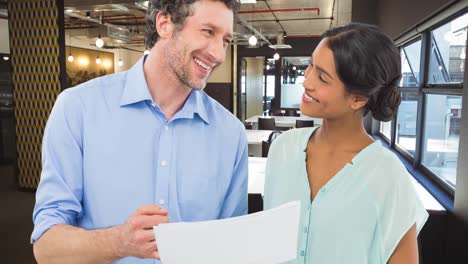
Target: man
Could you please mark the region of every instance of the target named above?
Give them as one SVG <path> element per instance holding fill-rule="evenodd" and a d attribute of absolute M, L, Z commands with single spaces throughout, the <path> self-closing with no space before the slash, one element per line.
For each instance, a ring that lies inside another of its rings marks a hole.
<path fill-rule="evenodd" d="M 43 145 L 43 169 L 37 194 L 33 217 L 35 225 L 32 236 L 35 256 L 39 263 L 153 263 L 160 257 L 151 227 L 161 223 L 183 221 L 198 221 L 239 216 L 247 213 L 247 141 L 242 123 L 202 91 L 210 74 L 225 58 L 225 52 L 233 35 L 233 14 L 238 8 L 237 1 L 194 0 L 190 1 L 153 0 L 147 14 L 146 40 L 151 52 L 127 72 L 107 76 L 64 91 L 57 99 L 45 131 Z"/>

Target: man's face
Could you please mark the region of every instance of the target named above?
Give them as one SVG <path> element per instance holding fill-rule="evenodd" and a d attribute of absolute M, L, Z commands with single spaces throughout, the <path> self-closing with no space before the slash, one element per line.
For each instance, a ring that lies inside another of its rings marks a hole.
<path fill-rule="evenodd" d="M 173 72 L 178 80 L 184 85 L 190 88 L 197 89 L 203 89 L 206 85 L 207 80 L 212 71 L 225 60 L 226 49 L 231 41 L 233 33 L 233 12 L 225 6 L 223 2 L 207 0 L 202 0 L 193 4 L 192 9 L 193 15 L 187 17 L 182 28 L 180 31 L 174 30 L 172 36 L 167 45 L 167 51 L 164 55 L 167 61 L 166 65 L 169 65 L 169 70 Z"/>

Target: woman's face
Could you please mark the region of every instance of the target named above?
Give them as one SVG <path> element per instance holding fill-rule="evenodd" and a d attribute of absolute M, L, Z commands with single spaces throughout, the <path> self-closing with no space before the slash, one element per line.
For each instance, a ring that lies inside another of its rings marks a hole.
<path fill-rule="evenodd" d="M 306 115 L 319 118 L 332 119 L 338 119 L 346 115 L 354 112 L 354 105 L 356 97 L 346 92 L 345 85 L 339 78 L 337 74 L 336 69 L 333 52 L 328 47 L 326 43 L 327 39 L 325 38 L 318 45 L 312 55 L 311 62 L 305 73 L 305 79 L 303 83 L 304 91 L 301 102 L 300 107 L 301 112 Z"/>

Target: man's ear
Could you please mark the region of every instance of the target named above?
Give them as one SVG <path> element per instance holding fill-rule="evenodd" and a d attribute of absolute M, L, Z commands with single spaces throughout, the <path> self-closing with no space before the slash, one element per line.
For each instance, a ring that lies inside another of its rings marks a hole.
<path fill-rule="evenodd" d="M 354 110 L 358 110 L 362 108 L 367 104 L 368 100 L 369 99 L 365 97 L 360 95 L 353 95 L 352 97 L 351 108 Z"/>
<path fill-rule="evenodd" d="M 167 38 L 171 37 L 173 31 L 174 25 L 171 20 L 171 16 L 170 14 L 164 15 L 163 12 L 159 12 L 156 16 L 156 31 L 157 31 L 160 38 Z"/>

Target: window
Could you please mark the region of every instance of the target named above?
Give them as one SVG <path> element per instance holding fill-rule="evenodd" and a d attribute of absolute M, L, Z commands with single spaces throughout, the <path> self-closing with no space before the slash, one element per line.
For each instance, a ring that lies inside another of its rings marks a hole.
<path fill-rule="evenodd" d="M 455 188 L 456 182 L 456 174 L 458 154 L 458 147 L 460 130 L 461 110 L 462 97 L 436 94 L 428 94 L 426 98 L 426 109 L 423 146 L 422 164 L 430 170 L 442 180 L 447 183 L 450 187 Z"/>
<path fill-rule="evenodd" d="M 410 154 L 414 156 L 416 145 L 416 127 L 417 115 L 418 93 L 403 93 L 397 116 L 397 124 L 396 143 L 400 146 L 407 150 Z"/>
<path fill-rule="evenodd" d="M 422 32 L 420 36 L 400 46 L 400 51 L 402 71 L 402 78 L 399 84 L 401 91 L 401 102 L 396 119 L 396 124 L 393 129 L 390 122 L 380 122 L 380 133 L 398 146 L 397 150 L 405 152 L 404 156 L 412 160 L 414 166 L 420 166 L 430 171 L 429 176 L 445 188 L 454 192 L 456 188 L 458 154 L 462 105 L 462 97 L 465 67 L 468 15 L 466 12 Z M 394 141 L 390 136 L 395 135 Z M 420 113 L 422 118 L 417 118 Z"/>
<path fill-rule="evenodd" d="M 465 68 L 464 64 L 466 55 L 466 42 L 468 19 L 468 14 L 465 14 L 437 28 L 430 33 L 430 43 L 429 72 L 428 81 L 430 84 L 445 83 L 459 83 L 463 82 L 464 68 Z"/>
<path fill-rule="evenodd" d="M 387 122 L 381 122 L 380 125 L 380 131 L 390 142 L 391 134 L 391 121 Z"/>
<path fill-rule="evenodd" d="M 419 39 L 417 42 L 413 43 L 402 48 L 401 49 L 400 53 L 402 65 L 402 77 L 399 86 L 402 87 L 419 87 L 420 64 L 421 46 L 421 42 Z"/>
<path fill-rule="evenodd" d="M 396 139 L 396 143 L 405 150 L 412 156 L 414 156 L 416 145 L 416 135 L 418 100 L 418 95 L 417 90 L 420 84 L 421 52 L 421 39 L 418 39 L 400 48 L 402 78 L 400 81 L 399 85 L 402 89 L 402 99 L 397 116 Z"/>

